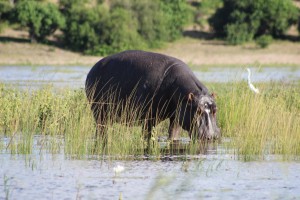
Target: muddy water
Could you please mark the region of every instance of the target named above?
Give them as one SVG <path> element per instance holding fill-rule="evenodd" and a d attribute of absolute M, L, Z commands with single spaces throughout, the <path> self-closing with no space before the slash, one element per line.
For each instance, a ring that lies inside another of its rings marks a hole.
<path fill-rule="evenodd" d="M 37 67 L 21 66 L 0 66 L 0 81 L 9 84 L 15 84 L 20 87 L 31 88 L 35 88 L 47 84 L 51 84 L 57 87 L 62 87 L 83 88 L 86 76 L 91 67 L 73 66 L 63 66 L 59 67 L 53 66 L 43 66 Z M 266 67 L 260 69 L 256 68 L 252 68 L 252 78 L 253 82 L 283 81 L 294 81 L 300 79 L 300 67 Z M 195 71 L 196 76 L 203 82 L 220 82 L 239 81 L 247 79 L 247 71 L 243 68 L 237 68 L 216 67 L 212 68 L 208 68 L 201 71 Z"/>
<path fill-rule="evenodd" d="M 71 160 L 65 157 L 63 153 L 54 155 L 50 154 L 14 155 L 4 153 L 0 155 L 0 199 L 117 199 L 121 196 L 125 199 L 300 199 L 300 163 L 294 162 L 282 162 L 273 160 L 254 162 L 244 162 L 236 160 L 233 155 L 210 152 L 209 154 L 194 156 L 192 160 L 188 158 L 184 161 L 176 157 L 154 161 L 145 159 L 140 160 L 122 161 L 92 159 L 86 160 Z M 124 171 L 117 174 L 112 169 L 118 165 L 124 167 Z"/>

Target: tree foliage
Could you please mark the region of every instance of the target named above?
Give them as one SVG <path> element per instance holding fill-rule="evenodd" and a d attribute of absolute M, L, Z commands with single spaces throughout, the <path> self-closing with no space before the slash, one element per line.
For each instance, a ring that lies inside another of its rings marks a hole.
<path fill-rule="evenodd" d="M 96 2 L 91 8 L 91 3 L 87 0 L 84 2 L 75 0 L 76 4 L 71 0 L 61 0 L 60 5 L 66 18 L 66 26 L 63 30 L 66 43 L 69 48 L 91 54 L 108 54 L 128 49 L 141 49 L 159 47 L 164 42 L 173 40 L 181 36 L 182 29 L 187 19 L 187 3 L 183 0 L 170 1 L 164 0 L 155 0 L 151 1 L 145 0 L 111 0 L 109 5 L 100 1 Z"/>
<path fill-rule="evenodd" d="M 8 19 L 8 15 L 10 11 L 11 11 L 13 7 L 9 1 L 7 0 L 0 0 L 0 20 L 5 19 L 3 20 L 7 20 Z"/>
<path fill-rule="evenodd" d="M 167 28 L 170 33 L 169 38 L 170 41 L 177 39 L 182 36 L 182 31 L 184 26 L 189 20 L 191 17 L 191 11 L 187 5 L 186 0 L 161 0 L 163 13 L 164 12 L 166 14 L 167 24 Z"/>
<path fill-rule="evenodd" d="M 62 40 L 67 48 L 78 51 L 90 54 L 109 54 L 128 49 L 144 49 L 160 47 L 164 42 L 172 41 L 182 36 L 183 27 L 189 18 L 190 14 L 189 6 L 185 0 L 111 0 L 107 1 L 103 0 L 59 0 L 58 6 L 46 0 L 15 0 L 13 4 L 8 0 L 3 0 L 5 6 L 0 7 L 0 21 L 2 13 L 13 13 L 13 22 L 18 23 L 27 29 L 30 35 L 31 41 L 42 41 L 60 27 L 62 31 Z M 8 11 L 7 5 L 14 7 L 13 12 Z M 2 1 L 0 0 L 0 5 L 2 5 Z"/>
<path fill-rule="evenodd" d="M 299 14 L 298 21 L 298 32 L 300 36 L 300 16 Z M 299 12 L 300 12 L 300 11 L 299 10 Z"/>
<path fill-rule="evenodd" d="M 264 35 L 270 35 L 274 37 L 281 37 L 289 27 L 297 22 L 298 12 L 297 8 L 293 4 L 291 0 L 257 0 L 253 1 L 249 0 L 223 0 L 223 7 L 217 10 L 215 14 L 210 18 L 209 22 L 218 36 L 225 37 L 229 43 L 234 44 L 240 44 L 244 42 L 252 40 L 254 38 Z"/>
<path fill-rule="evenodd" d="M 215 11 L 223 5 L 222 0 L 201 0 L 201 2 L 195 3 L 194 4 L 195 9 L 194 18 L 194 23 L 198 24 L 203 30 L 208 24 L 208 23 L 207 19 L 215 13 Z"/>
<path fill-rule="evenodd" d="M 7 22 L 9 19 L 10 14 L 13 7 L 8 0 L 0 0 L 0 32 L 2 32 L 2 31 L 5 27 L 7 23 Z"/>
<path fill-rule="evenodd" d="M 148 1 L 146 0 L 129 0 L 125 1 L 117 0 L 112 1 L 112 5 L 111 9 L 113 10 L 117 8 L 127 9 L 131 14 L 137 25 L 136 30 L 137 32 L 147 44 L 150 47 L 154 47 L 159 46 L 160 41 L 166 41 L 168 38 L 168 34 L 166 21 L 164 17 L 164 14 L 161 9 L 159 4 L 159 0 Z"/>
<path fill-rule="evenodd" d="M 256 43 L 259 47 L 263 48 L 267 48 L 270 44 L 272 41 L 272 37 L 269 35 L 263 35 L 261 36 L 256 39 Z"/>
<path fill-rule="evenodd" d="M 132 16 L 130 12 L 121 8 L 111 9 L 101 4 L 91 8 L 85 5 L 77 6 L 79 5 L 74 5 L 68 8 L 66 18 L 66 25 L 63 30 L 64 34 L 64 40 L 69 48 L 78 51 L 82 51 L 89 54 L 107 54 L 127 49 L 143 47 L 143 43 L 140 36 L 137 32 L 137 23 Z"/>
<path fill-rule="evenodd" d="M 98 49 L 99 53 L 112 53 L 130 49 L 142 49 L 146 47 L 146 45 L 142 38 L 137 31 L 138 27 L 138 23 L 132 15 L 127 9 L 121 8 L 117 8 L 111 10 L 109 17 L 104 20 L 102 26 L 98 28 L 101 29 L 102 34 L 101 35 L 101 44 L 104 45 Z"/>
<path fill-rule="evenodd" d="M 86 50 L 94 47 L 98 43 L 97 39 L 97 34 L 94 28 L 98 25 L 99 19 L 97 13 L 84 7 L 79 5 L 80 6 L 73 6 L 67 7 L 65 11 L 66 23 L 63 29 L 64 36 L 63 34 L 65 45 L 69 46 L 72 49 L 77 51 Z"/>
<path fill-rule="evenodd" d="M 55 4 L 49 3 L 44 3 L 36 1 L 28 0 L 30 1 L 21 1 L 17 4 L 15 8 L 16 20 L 23 26 L 28 27 L 31 41 L 43 41 L 46 37 L 50 35 L 56 30 L 64 25 L 64 19 L 60 12 L 59 12 L 58 8 Z"/>

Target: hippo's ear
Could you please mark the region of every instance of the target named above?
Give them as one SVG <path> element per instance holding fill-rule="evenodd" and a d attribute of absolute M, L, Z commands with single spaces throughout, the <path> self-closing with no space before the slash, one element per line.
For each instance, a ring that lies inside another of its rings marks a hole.
<path fill-rule="evenodd" d="M 211 93 L 211 95 L 213 98 L 214 99 L 218 98 L 217 97 L 216 93 Z"/>
<path fill-rule="evenodd" d="M 193 93 L 192 92 L 188 94 L 188 101 L 192 102 L 193 101 L 195 97 Z"/>

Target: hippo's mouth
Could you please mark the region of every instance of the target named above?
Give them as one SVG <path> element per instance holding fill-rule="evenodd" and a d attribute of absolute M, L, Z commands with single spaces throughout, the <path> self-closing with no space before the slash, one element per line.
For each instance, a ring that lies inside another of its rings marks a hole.
<path fill-rule="evenodd" d="M 198 133 L 197 133 L 199 141 L 200 140 L 215 140 L 219 139 L 220 135 L 220 129 L 217 127 L 215 113 L 212 113 L 210 109 L 204 109 L 204 113 L 203 111 L 200 116 L 197 119 L 197 128 L 196 128 Z"/>

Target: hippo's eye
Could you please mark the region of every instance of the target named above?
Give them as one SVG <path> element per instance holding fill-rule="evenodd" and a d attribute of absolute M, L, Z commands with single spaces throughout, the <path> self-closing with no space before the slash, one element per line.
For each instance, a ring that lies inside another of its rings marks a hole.
<path fill-rule="evenodd" d="M 208 104 L 206 102 L 204 105 L 205 108 L 208 108 Z"/>

